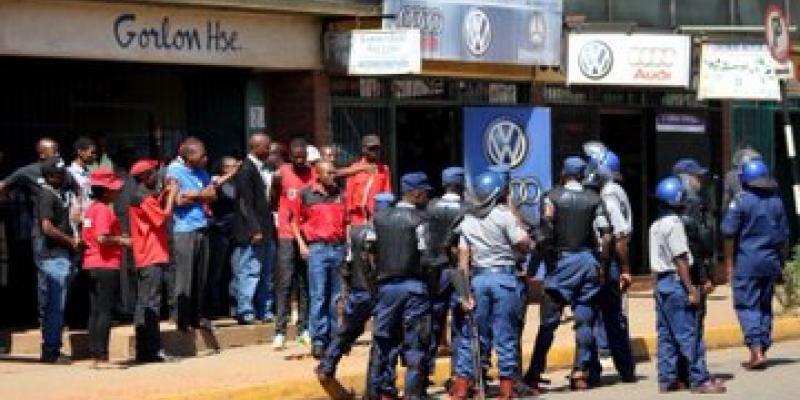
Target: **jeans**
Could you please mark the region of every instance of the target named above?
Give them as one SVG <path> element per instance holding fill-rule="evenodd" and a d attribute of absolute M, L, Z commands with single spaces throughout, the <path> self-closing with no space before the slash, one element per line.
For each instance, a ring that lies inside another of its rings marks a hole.
<path fill-rule="evenodd" d="M 156 357 L 161 350 L 160 329 L 159 323 L 160 319 L 161 291 L 163 276 L 163 265 L 155 265 L 138 268 L 137 300 L 134 318 L 136 338 L 136 359 L 146 359 Z"/>
<path fill-rule="evenodd" d="M 258 284 L 255 293 L 254 301 L 255 315 L 256 318 L 263 321 L 274 319 L 274 303 L 275 293 L 274 276 L 275 254 L 276 243 L 272 240 L 268 240 L 264 245 L 266 250 L 261 266 Z"/>
<path fill-rule="evenodd" d="M 69 285 L 72 274 L 72 263 L 69 253 L 39 257 L 38 286 L 41 313 L 42 347 L 42 356 L 47 357 L 54 357 L 59 355 L 62 344 L 62 333 L 64 322 L 64 313 Z"/>
<path fill-rule="evenodd" d="M 341 270 L 344 259 L 344 246 L 340 244 L 311 243 L 309 247 L 308 265 L 309 297 L 309 319 L 308 323 L 309 333 L 315 346 L 326 347 L 330 342 L 338 324 L 337 311 L 337 306 L 342 290 L 342 283 Z"/>
<path fill-rule="evenodd" d="M 89 333 L 90 353 L 95 360 L 108 360 L 108 350 L 113 308 L 118 295 L 120 282 L 119 277 L 120 274 L 118 269 L 107 269 L 95 268 L 88 271 L 91 282 L 90 291 L 90 299 L 91 303 L 88 327 Z"/>
<path fill-rule="evenodd" d="M 525 378 L 528 382 L 538 382 L 545 371 L 547 366 L 547 356 L 552 346 L 555 337 L 555 333 L 559 326 L 562 318 L 564 306 L 555 302 L 546 294 L 542 299 L 540 306 L 540 322 L 534 345 L 534 349 Z"/>
<path fill-rule="evenodd" d="M 177 324 L 180 329 L 184 329 L 190 326 L 198 326 L 203 313 L 204 295 L 205 294 L 208 262 L 208 241 L 206 231 L 174 233 L 174 250 L 176 274 L 175 279 L 175 291 L 177 311 Z"/>
<path fill-rule="evenodd" d="M 298 305 L 298 333 L 307 329 L 308 303 L 307 270 L 304 262 L 299 257 L 299 253 L 294 239 L 280 239 L 278 245 L 278 258 L 277 283 L 275 300 L 276 304 L 276 334 L 286 334 L 291 312 L 291 302 L 292 292 L 296 293 Z"/>
<path fill-rule="evenodd" d="M 237 246 L 234 250 L 232 258 L 234 287 L 235 291 L 234 293 L 236 302 L 236 315 L 238 319 L 245 321 L 253 321 L 256 315 L 256 312 L 254 300 L 262 277 L 261 276 L 263 270 L 269 267 L 268 258 L 268 254 L 270 254 L 271 242 L 256 244 L 250 244 Z"/>

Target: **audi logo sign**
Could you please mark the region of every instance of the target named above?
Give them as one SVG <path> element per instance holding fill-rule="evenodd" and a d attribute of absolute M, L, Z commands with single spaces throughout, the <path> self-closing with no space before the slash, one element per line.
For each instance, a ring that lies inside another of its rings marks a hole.
<path fill-rule="evenodd" d="M 691 78 L 691 54 L 692 44 L 690 35 L 650 34 L 570 34 L 568 38 L 568 61 L 567 80 L 568 84 L 575 84 L 664 87 L 689 87 Z"/>

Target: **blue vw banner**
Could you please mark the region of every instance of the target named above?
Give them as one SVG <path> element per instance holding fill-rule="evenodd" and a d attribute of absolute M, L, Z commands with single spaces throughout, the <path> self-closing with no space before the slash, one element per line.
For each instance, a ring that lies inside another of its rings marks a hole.
<path fill-rule="evenodd" d="M 472 178 L 483 172 L 491 165 L 505 164 L 511 168 L 511 188 L 513 201 L 521 206 L 524 212 L 534 214 L 530 216 L 535 218 L 541 194 L 551 186 L 552 167 L 551 160 L 551 121 L 550 108 L 508 107 L 466 107 L 464 111 L 464 161 L 468 185 Z"/>

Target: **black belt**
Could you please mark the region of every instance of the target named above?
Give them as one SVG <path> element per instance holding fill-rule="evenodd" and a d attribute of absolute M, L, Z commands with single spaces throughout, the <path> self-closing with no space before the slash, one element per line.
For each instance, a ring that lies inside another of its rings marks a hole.
<path fill-rule="evenodd" d="M 493 267 L 473 267 L 471 272 L 475 275 L 479 275 L 488 273 L 505 274 L 509 274 L 516 275 L 518 269 L 514 266 L 495 266 Z"/>
<path fill-rule="evenodd" d="M 331 245 L 342 245 L 344 244 L 344 240 L 333 241 L 323 240 L 314 240 L 312 241 L 308 241 L 307 244 L 310 245 L 316 244 Z"/>
<path fill-rule="evenodd" d="M 656 274 L 657 279 L 660 280 L 666 278 L 670 278 L 679 279 L 679 277 L 677 273 L 677 271 L 668 271 L 666 272 L 661 272 Z"/>

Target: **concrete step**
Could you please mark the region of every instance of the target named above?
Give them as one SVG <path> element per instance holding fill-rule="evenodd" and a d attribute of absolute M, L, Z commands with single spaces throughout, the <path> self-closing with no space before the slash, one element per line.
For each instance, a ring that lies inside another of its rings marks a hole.
<path fill-rule="evenodd" d="M 230 348 L 269 343 L 273 337 L 275 328 L 273 323 L 241 326 L 231 319 L 214 321 L 216 328 L 213 332 L 198 329 L 188 332 L 178 331 L 172 323 L 164 322 L 161 325 L 162 346 L 167 353 L 175 356 L 188 357 L 212 353 Z M 0 353 L 12 355 L 36 355 L 40 354 L 41 335 L 38 329 L 19 331 L 0 331 Z M 135 334 L 132 326 L 126 325 L 112 328 L 109 346 L 109 355 L 112 359 L 123 360 L 135 358 Z M 73 359 L 82 359 L 89 358 L 88 332 L 82 330 L 65 332 L 63 339 L 64 343 L 63 352 L 72 355 Z M 287 341 L 293 341 L 297 335 L 296 326 L 290 325 L 287 334 Z"/>

